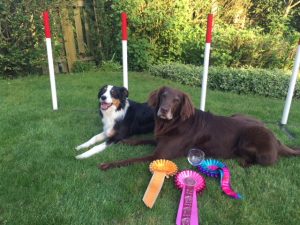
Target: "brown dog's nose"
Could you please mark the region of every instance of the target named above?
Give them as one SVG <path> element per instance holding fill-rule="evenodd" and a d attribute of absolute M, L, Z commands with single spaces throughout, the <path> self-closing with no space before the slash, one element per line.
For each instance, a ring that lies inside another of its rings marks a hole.
<path fill-rule="evenodd" d="M 166 114 L 168 111 L 168 109 L 164 107 L 161 107 L 160 109 L 161 113 Z"/>

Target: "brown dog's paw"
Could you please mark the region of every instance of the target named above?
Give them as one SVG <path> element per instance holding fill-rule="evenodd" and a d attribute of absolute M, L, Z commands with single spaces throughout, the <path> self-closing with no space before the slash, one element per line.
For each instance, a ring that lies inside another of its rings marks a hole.
<path fill-rule="evenodd" d="M 109 169 L 112 168 L 112 164 L 108 163 L 101 163 L 103 164 L 99 164 L 98 167 L 100 169 L 104 171 Z"/>

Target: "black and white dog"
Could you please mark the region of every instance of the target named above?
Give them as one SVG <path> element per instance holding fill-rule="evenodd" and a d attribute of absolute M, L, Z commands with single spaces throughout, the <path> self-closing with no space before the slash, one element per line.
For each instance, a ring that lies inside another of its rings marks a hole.
<path fill-rule="evenodd" d="M 89 150 L 75 157 L 78 159 L 82 159 L 87 158 L 95 154 L 103 151 L 110 145 L 123 140 L 133 135 L 153 132 L 154 128 L 154 110 L 148 106 L 147 103 L 138 103 L 128 99 L 128 90 L 123 87 L 118 87 L 110 85 L 105 85 L 100 89 L 98 94 L 100 114 L 102 118 L 103 128 L 103 132 L 97 135 L 96 135 L 86 142 L 76 147 L 76 150 L 87 148 L 99 142 L 106 141 L 101 144 L 95 146 Z"/>

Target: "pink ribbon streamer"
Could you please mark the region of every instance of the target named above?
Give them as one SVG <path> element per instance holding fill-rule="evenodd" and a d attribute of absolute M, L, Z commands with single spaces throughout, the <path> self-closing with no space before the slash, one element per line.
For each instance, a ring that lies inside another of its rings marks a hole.
<path fill-rule="evenodd" d="M 189 170 L 186 170 L 176 175 L 175 181 L 178 188 L 182 189 L 182 192 L 177 215 L 176 221 L 176 225 L 199 225 L 198 212 L 197 197 L 197 193 L 203 191 L 206 185 L 205 186 L 205 181 L 203 177 L 199 174 L 197 172 Z"/>

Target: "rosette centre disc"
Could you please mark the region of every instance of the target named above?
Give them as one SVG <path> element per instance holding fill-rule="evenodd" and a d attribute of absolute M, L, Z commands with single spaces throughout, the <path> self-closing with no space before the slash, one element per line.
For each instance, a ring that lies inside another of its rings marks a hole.
<path fill-rule="evenodd" d="M 189 186 L 195 186 L 196 185 L 196 181 L 191 177 L 188 177 L 184 178 L 184 183 Z"/>

